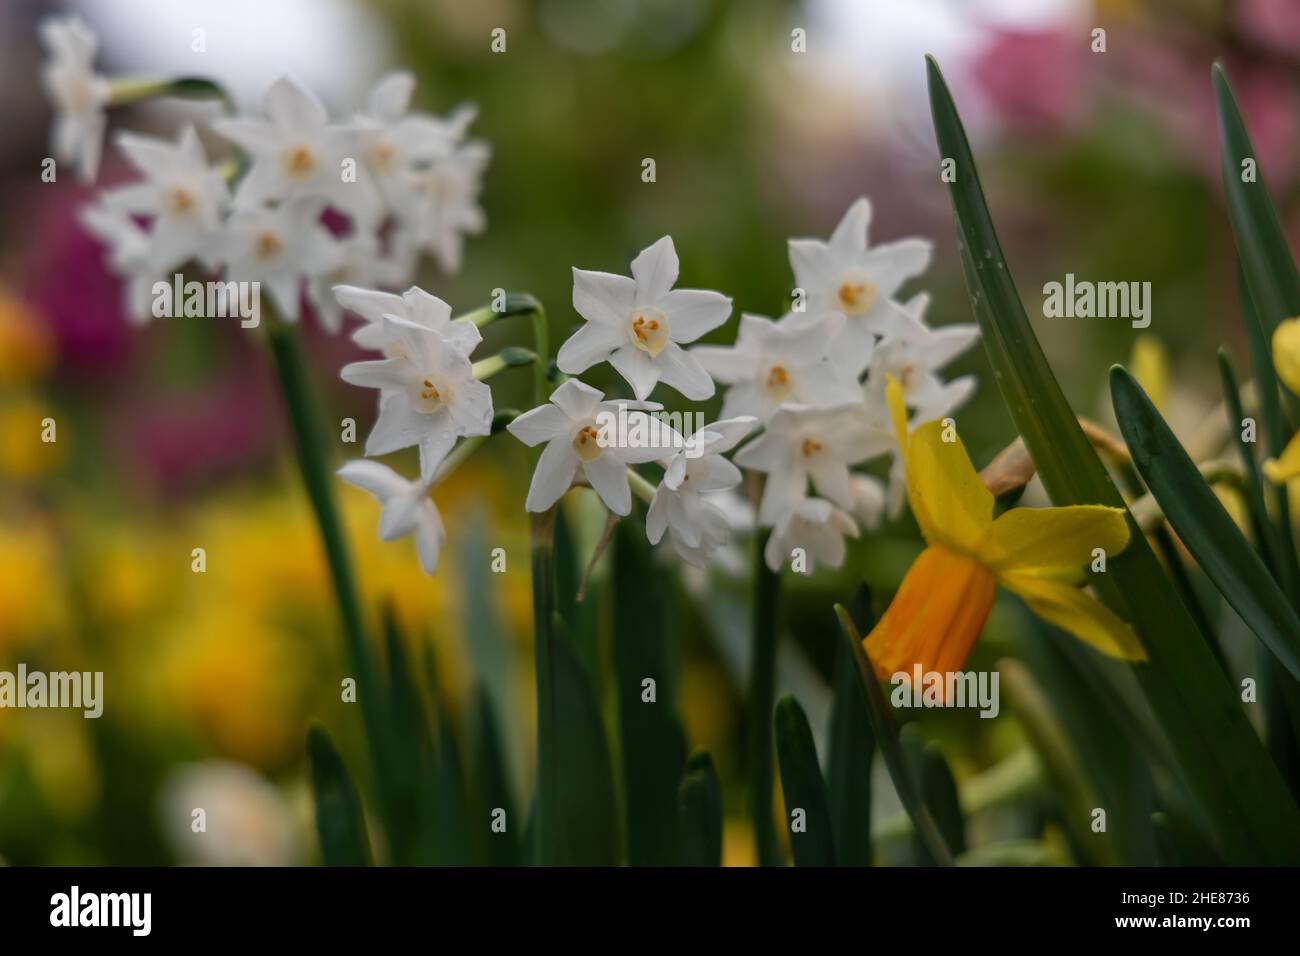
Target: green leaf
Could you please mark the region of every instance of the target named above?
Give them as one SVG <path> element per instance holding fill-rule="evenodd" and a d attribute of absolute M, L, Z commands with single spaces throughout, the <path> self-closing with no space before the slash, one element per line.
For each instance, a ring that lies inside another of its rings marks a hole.
<path fill-rule="evenodd" d="M 423 774 L 431 767 L 434 760 L 434 749 L 420 690 L 414 682 L 405 647 L 391 604 L 385 604 L 381 612 L 388 665 L 388 691 L 385 701 L 389 719 L 387 737 L 376 757 L 382 759 L 382 766 L 377 772 L 377 783 L 388 810 L 384 821 L 391 860 L 398 865 L 408 865 L 419 862 Z"/>
<path fill-rule="evenodd" d="M 751 653 L 745 712 L 746 716 L 745 746 L 748 809 L 753 822 L 758 860 L 761 866 L 780 866 L 781 855 L 773 821 L 773 800 L 774 778 L 772 726 L 767 717 L 772 711 L 774 698 L 780 587 L 780 574 L 769 569 L 764 559 L 768 531 L 755 536 L 754 580 L 752 586 Z"/>
<path fill-rule="evenodd" d="M 792 696 L 786 695 L 777 703 L 774 716 L 775 738 L 788 824 L 791 828 L 791 844 L 794 861 L 796 866 L 835 866 L 834 839 L 824 783 L 820 769 L 812 733 L 803 709 Z"/>
<path fill-rule="evenodd" d="M 1284 566 L 1280 545 L 1270 518 L 1264 496 L 1264 486 L 1259 467 L 1252 449 L 1252 444 L 1241 439 L 1245 417 L 1238 382 L 1226 349 L 1220 348 L 1218 355 L 1221 383 L 1228 418 L 1229 432 L 1233 436 L 1232 444 L 1237 448 L 1246 480 L 1247 502 L 1250 513 L 1252 531 L 1256 539 L 1256 546 L 1272 574 L 1276 577 L 1281 574 Z"/>
<path fill-rule="evenodd" d="M 876 748 L 865 696 L 850 649 L 842 640 L 837 644 L 833 669 L 833 698 L 829 732 L 828 799 L 835 838 L 837 863 L 842 866 L 868 866 L 872 864 L 871 815 L 871 765 Z M 859 608 L 853 616 L 860 633 L 868 631 L 872 625 L 869 595 L 864 586 L 859 589 L 854 603 Z"/>
<path fill-rule="evenodd" d="M 675 628 L 670 626 L 668 580 L 653 564 L 641 525 L 626 520 L 617 526 L 613 560 L 613 650 L 620 732 L 623 787 L 628 829 L 627 854 L 630 865 L 673 865 L 679 856 L 676 846 L 678 788 L 685 762 L 685 738 L 676 716 L 676 658 L 672 646 Z M 645 680 L 653 680 L 654 699 L 647 702 Z"/>
<path fill-rule="evenodd" d="M 313 723 L 307 735 L 307 751 L 310 759 L 312 783 L 316 809 L 316 822 L 323 862 L 326 866 L 368 866 L 371 858 L 360 800 L 356 789 L 337 751 L 323 727 Z"/>
<path fill-rule="evenodd" d="M 558 777 L 555 840 L 551 855 L 544 861 L 569 866 L 609 866 L 617 863 L 619 848 L 612 769 L 600 708 L 588 672 L 577 656 L 560 619 L 556 616 L 551 627 L 551 663 L 554 681 L 555 745 L 555 770 Z"/>
<path fill-rule="evenodd" d="M 1300 282 L 1281 222 L 1271 199 L 1237 104 L 1222 67 L 1217 64 L 1211 70 L 1218 116 L 1223 176 L 1229 214 L 1240 259 L 1253 304 L 1268 338 L 1281 320 L 1300 315 Z M 1246 176 L 1244 165 L 1253 163 L 1253 176 Z"/>
<path fill-rule="evenodd" d="M 515 834 L 520 823 L 516 817 L 504 752 L 491 698 L 484 687 L 480 687 L 476 694 L 476 716 L 472 735 L 471 762 L 474 787 L 475 823 L 487 832 L 483 856 L 490 866 L 513 866 L 519 862 L 519 847 Z M 504 813 L 505 832 L 498 832 L 493 826 L 499 810 Z"/>
<path fill-rule="evenodd" d="M 922 748 L 919 776 L 923 800 L 931 810 L 946 844 L 958 856 L 966 851 L 965 826 L 956 782 L 951 770 L 938 745 L 932 742 Z"/>
<path fill-rule="evenodd" d="M 424 809 L 429 818 L 425 828 L 433 834 L 437 862 L 441 865 L 464 866 L 471 862 L 466 784 L 456 727 L 456 716 L 447 705 L 437 677 L 433 650 L 430 645 L 426 650 L 425 665 L 430 695 L 433 701 L 436 724 L 434 741 L 435 755 L 425 781 Z"/>
<path fill-rule="evenodd" d="M 723 816 L 721 789 L 711 756 L 703 750 L 694 752 L 689 759 L 678 790 L 678 798 L 680 863 L 687 866 L 720 866 L 722 862 Z"/>
<path fill-rule="evenodd" d="M 1151 659 L 1132 668 L 1172 749 L 1181 776 L 1209 818 L 1228 861 L 1237 863 L 1290 862 L 1300 841 L 1300 815 L 1205 642 L 1187 639 L 1197 628 L 1130 515 L 1131 542 L 1122 554 L 1110 556 L 1108 574 L 1093 576 L 1099 595 L 1132 623 Z M 931 104 L 941 156 L 955 160 L 956 181 L 949 185 L 958 229 L 958 243 L 972 303 L 999 388 L 1052 500 L 1058 505 L 1093 504 L 1124 507 L 1123 499 L 1081 430 L 1045 358 L 1021 304 L 994 230 L 962 124 L 936 63 L 928 61 Z"/>
<path fill-rule="evenodd" d="M 1134 463 L 1170 523 L 1196 561 L 1234 610 L 1293 676 L 1300 676 L 1300 620 L 1256 551 L 1245 538 L 1142 389 L 1127 371 L 1116 365 L 1110 375 L 1112 398 L 1117 419 Z"/>
<path fill-rule="evenodd" d="M 911 774 L 900 744 L 897 727 L 861 645 L 862 639 L 851 617 L 842 605 L 836 605 L 835 609 L 844 639 L 848 644 L 866 697 L 873 734 L 899 797 L 929 857 L 940 865 L 952 865 L 953 859 L 933 816 L 921 796 L 918 784 Z"/>

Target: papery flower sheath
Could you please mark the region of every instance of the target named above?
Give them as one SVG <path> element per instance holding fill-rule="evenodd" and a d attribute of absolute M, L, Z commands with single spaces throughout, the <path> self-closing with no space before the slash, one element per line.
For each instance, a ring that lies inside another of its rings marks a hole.
<path fill-rule="evenodd" d="M 958 672 L 983 628 L 999 584 L 1020 596 L 1035 614 L 1111 657 L 1142 661 L 1147 654 L 1130 626 L 1077 585 L 1098 547 L 1108 556 L 1121 552 L 1130 541 L 1124 509 L 1095 505 L 1042 508 L 1016 508 L 993 518 L 994 501 L 955 434 L 946 442 L 942 422 L 928 421 L 907 434 L 907 414 L 900 384 L 891 378 L 885 389 L 904 462 L 908 500 L 928 545 L 905 576 L 892 602 L 863 644 L 881 681 L 897 673 L 912 674 L 916 665 L 924 672 Z"/>
<path fill-rule="evenodd" d="M 53 151 L 58 159 L 74 164 L 82 182 L 93 182 L 98 171 L 106 122 L 105 111 L 111 94 L 107 80 L 95 73 L 93 64 L 98 40 L 79 16 L 50 17 L 40 23 L 39 32 L 49 56 L 42 70 L 42 83 L 56 111 L 52 132 Z"/>
<path fill-rule="evenodd" d="M 391 541 L 413 533 L 422 568 L 431 575 L 436 572 L 440 550 L 445 539 L 445 530 L 439 513 L 430 495 L 430 486 L 426 480 L 408 481 L 382 463 L 365 460 L 354 460 L 346 463 L 336 471 L 339 477 L 373 494 L 382 504 L 379 532 L 380 540 Z"/>
<path fill-rule="evenodd" d="M 395 357 L 352 363 L 342 368 L 341 377 L 351 384 L 381 390 L 380 413 L 365 444 L 366 455 L 382 455 L 413 445 L 419 448 L 422 478 L 427 482 L 459 436 L 490 435 L 493 412 L 492 394 L 487 385 L 474 379 L 471 363 L 464 353 L 448 344 L 439 334 L 424 326 L 390 315 L 382 319 L 384 336 L 397 342 Z"/>
<path fill-rule="evenodd" d="M 715 392 L 714 382 L 700 362 L 681 347 L 723 324 L 731 312 L 731 299 L 717 292 L 672 288 L 678 279 L 679 263 L 671 238 L 667 235 L 643 251 L 631 262 L 632 277 L 574 269 L 573 305 L 586 322 L 559 349 L 556 365 L 567 374 L 578 374 L 603 361 L 609 361 L 632 388 L 638 400 L 646 399 L 660 380 L 693 401 L 707 399 Z"/>
<path fill-rule="evenodd" d="M 776 524 L 794 503 L 804 497 L 809 479 L 818 493 L 842 509 L 850 509 L 853 505 L 849 466 L 863 462 L 887 450 L 890 445 L 885 436 L 869 428 L 865 407 L 861 401 L 825 408 L 786 406 L 777 411 L 768 423 L 764 433 L 741 448 L 735 457 L 736 465 L 768 473 L 759 509 L 759 523 L 770 526 Z"/>
<path fill-rule="evenodd" d="M 845 537 L 858 538 L 858 527 L 850 515 L 823 499 L 803 497 L 791 502 L 777 521 L 764 547 L 764 560 L 771 571 L 778 572 L 784 564 L 793 560 L 795 549 L 802 549 L 807 559 L 806 573 L 811 573 L 818 563 L 837 569 L 842 563 L 846 553 Z"/>
<path fill-rule="evenodd" d="M 741 314 L 737 338 L 733 346 L 696 345 L 689 352 L 715 380 L 730 386 L 724 394 L 722 414 L 726 418 L 748 415 L 767 421 L 783 403 L 822 406 L 854 401 L 860 395 L 856 377 L 844 374 L 827 359 L 830 344 L 845 320 L 836 313 L 790 313 L 778 321 L 752 314 Z"/>
<path fill-rule="evenodd" d="M 790 239 L 788 245 L 790 262 L 798 287 L 804 290 L 808 313 L 839 312 L 848 319 L 835 344 L 844 366 L 863 368 L 870 356 L 875 337 L 890 333 L 898 314 L 887 307 L 903 283 L 924 271 L 930 262 L 931 244 L 926 239 L 910 238 L 870 247 L 867 241 L 872 209 L 867 199 L 859 198 L 851 206 L 828 240 Z"/>
<path fill-rule="evenodd" d="M 755 417 L 743 417 L 712 423 L 695 432 L 687 441 L 688 447 L 676 453 L 666 462 L 663 480 L 656 489 L 646 516 L 646 529 L 649 542 L 657 545 L 667 532 L 677 552 L 689 563 L 700 567 L 712 551 L 730 541 L 730 522 L 726 513 L 711 501 L 739 484 L 743 478 L 738 468 L 722 456 L 744 438 L 759 423 Z"/>
<path fill-rule="evenodd" d="M 549 402 L 517 417 L 506 427 L 511 434 L 530 447 L 546 442 L 533 475 L 525 506 L 529 512 L 545 512 L 563 496 L 580 472 L 612 513 L 627 516 L 631 510 L 631 496 L 626 466 L 662 459 L 683 447 L 685 439 L 671 427 L 645 414 L 645 409 L 659 407 L 638 403 L 603 401 L 603 393 L 579 381 L 569 380 L 553 391 Z"/>
<path fill-rule="evenodd" d="M 338 304 L 366 320 L 367 324 L 357 328 L 352 335 L 353 341 L 362 348 L 382 352 L 389 358 L 402 356 L 402 338 L 393 339 L 383 326 L 384 316 L 395 316 L 428 329 L 453 348 L 468 357 L 481 341 L 481 331 L 469 320 L 452 320 L 450 305 L 420 288 L 413 286 L 400 295 L 346 284 L 335 286 L 332 290 Z"/>
<path fill-rule="evenodd" d="M 210 166 L 194 125 L 186 124 L 176 142 L 124 132 L 117 137 L 118 147 L 128 160 L 145 178 L 141 181 L 104 191 L 102 200 L 108 208 L 149 219 L 150 258 L 154 269 L 161 273 L 195 258 L 211 269 L 220 255 L 219 240 L 223 214 L 230 197 L 224 177 Z"/>

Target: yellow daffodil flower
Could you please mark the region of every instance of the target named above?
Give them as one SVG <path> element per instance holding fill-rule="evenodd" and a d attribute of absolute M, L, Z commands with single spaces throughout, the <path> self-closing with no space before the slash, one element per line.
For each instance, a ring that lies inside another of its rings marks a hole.
<path fill-rule="evenodd" d="M 1272 353 L 1275 369 L 1280 380 L 1292 393 L 1300 395 L 1300 317 L 1286 319 L 1279 323 L 1272 337 Z M 1287 445 L 1279 458 L 1266 460 L 1263 464 L 1263 470 L 1271 482 L 1281 484 L 1300 475 L 1300 435 L 1296 435 Z"/>
<path fill-rule="evenodd" d="M 911 675 L 918 663 L 923 673 L 959 671 L 984 626 L 998 584 L 1019 595 L 1036 614 L 1111 657 L 1142 661 L 1146 655 L 1131 627 L 1077 585 L 1082 567 L 1092 561 L 1095 548 L 1113 556 L 1127 545 L 1130 534 L 1123 509 L 1094 505 L 1011 510 L 993 519 L 994 499 L 973 466 L 960 440 L 937 420 L 923 423 L 910 435 L 901 387 L 891 376 L 885 389 L 905 468 L 909 503 L 928 545 L 909 570 L 891 604 L 863 644 L 881 681 L 899 672 Z"/>

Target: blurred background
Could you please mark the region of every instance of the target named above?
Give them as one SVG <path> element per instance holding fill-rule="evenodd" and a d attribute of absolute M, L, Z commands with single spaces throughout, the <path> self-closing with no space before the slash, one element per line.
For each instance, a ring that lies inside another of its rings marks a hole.
<path fill-rule="evenodd" d="M 974 139 L 986 191 L 1028 311 L 1075 409 L 1105 419 L 1104 369 L 1131 356 L 1137 334 L 1125 321 L 1042 319 L 1041 285 L 1072 272 L 1081 278 L 1153 282 L 1153 337 L 1169 355 L 1163 406 L 1176 430 L 1194 430 L 1218 401 L 1213 349 L 1224 342 L 1244 369 L 1231 239 L 1222 202 L 1209 66 L 1217 58 L 1227 66 L 1275 199 L 1294 230 L 1300 130 L 1300 11 L 1292 0 L 607 0 L 597 4 L 568 0 L 90 0 L 57 4 L 9 0 L 0 9 L 0 471 L 0 669 L 103 670 L 105 716 L 85 721 L 79 711 L 0 709 L 0 857 L 11 864 L 308 863 L 316 858 L 302 744 L 308 720 L 322 719 L 360 773 L 360 719 L 339 698 L 343 651 L 317 535 L 291 459 L 282 406 L 263 349 L 235 325 L 163 321 L 130 329 L 98 244 L 74 220 L 91 193 L 67 177 L 40 182 L 51 114 L 40 89 L 36 22 L 55 10 L 79 12 L 100 36 L 99 68 L 106 74 L 211 76 L 249 109 L 280 72 L 294 72 L 341 117 L 359 108 L 372 81 L 395 67 L 416 73 L 416 107 L 442 113 L 468 99 L 481 107 L 474 131 L 494 148 L 483 194 L 489 229 L 469 242 L 460 275 L 422 274 L 420 284 L 464 312 L 487 303 L 495 287 L 532 292 L 548 306 L 556 345 L 573 325 L 570 266 L 623 273 L 636 252 L 666 232 L 676 240 L 685 286 L 723 290 L 741 310 L 779 316 L 789 303 L 788 236 L 826 237 L 855 196 L 873 200 L 872 241 L 919 235 L 935 240 L 934 266 L 910 291 L 929 290 L 933 324 L 971 321 L 926 102 L 923 53 L 937 55 Z M 530 794 L 533 735 L 524 450 L 506 438 L 492 441 L 438 493 L 450 548 L 435 579 L 422 575 L 410 540 L 379 544 L 375 502 L 338 483 L 373 620 L 388 599 L 407 632 L 430 644 L 452 712 L 481 684 L 499 709 L 518 804 Z M 753 860 L 739 765 L 746 645 L 748 541 L 711 575 L 688 575 L 673 589 L 682 715 L 690 744 L 710 748 L 724 783 L 727 861 Z M 780 688 L 796 690 L 818 734 L 824 732 L 835 624 L 829 608 L 864 577 L 884 599 L 920 546 L 907 516 L 856 543 L 844 568 L 793 582 L 784 606 Z M 962 782 L 984 779 L 1022 746 L 1016 721 L 963 711 L 924 715 Z M 979 349 L 949 371 L 980 375 L 980 391 L 957 417 L 977 466 L 1015 437 Z M 329 419 L 373 420 L 372 394 L 340 383 L 337 369 L 357 355 L 345 336 L 326 338 L 308 322 L 308 348 Z M 1000 602 L 970 666 L 984 668 L 1014 645 L 1025 616 Z M 203 106 L 166 104 L 113 113 L 113 122 L 166 135 Z M 569 503 L 577 553 L 588 554 L 604 518 L 583 492 Z M 232 838 L 219 846 L 192 838 L 188 821 L 199 795 Z M 518 371 L 493 380 L 497 407 L 527 407 L 529 375 Z M 610 612 L 598 572 L 586 610 L 607 629 Z M 120 155 L 106 146 L 102 185 L 129 178 Z M 483 348 L 525 341 L 525 330 L 501 322 Z M 886 781 L 874 810 L 886 830 L 898 807 Z M 492 547 L 512 556 L 504 576 L 488 572 Z M 41 444 L 39 421 L 56 418 L 58 443 Z M 607 641 L 580 649 L 598 672 Z M 191 549 L 206 548 L 207 573 L 191 573 Z M 490 32 L 507 30 L 507 52 L 490 52 Z M 207 52 L 191 51 L 193 29 L 206 30 Z M 645 157 L 656 160 L 656 183 L 640 180 Z M 1091 51 L 1095 27 L 1106 29 L 1106 52 Z M 791 51 L 794 29 L 806 30 L 806 52 Z M 732 341 L 736 317 L 709 339 Z M 619 391 L 608 368 L 591 383 Z"/>

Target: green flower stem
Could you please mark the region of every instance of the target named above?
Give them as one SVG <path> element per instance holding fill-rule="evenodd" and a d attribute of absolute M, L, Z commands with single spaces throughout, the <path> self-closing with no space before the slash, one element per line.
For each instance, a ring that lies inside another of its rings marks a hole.
<path fill-rule="evenodd" d="M 753 823 L 759 865 L 776 867 L 782 863 L 773 819 L 773 730 L 772 715 L 774 706 L 777 639 L 777 617 L 781 579 L 779 572 L 772 572 L 765 563 L 764 552 L 770 530 L 756 536 L 756 549 L 751 626 L 752 632 L 751 658 L 746 707 L 746 770 L 748 785 L 748 804 Z"/>
<path fill-rule="evenodd" d="M 648 505 L 653 501 L 656 491 L 656 487 L 630 465 L 627 468 L 629 482 L 631 490 L 634 494 Z"/>
<path fill-rule="evenodd" d="M 372 732 L 378 725 L 378 685 L 368 656 L 358 593 L 345 536 L 332 493 L 333 477 L 318 408 L 315 403 L 296 328 L 272 317 L 267 324 L 267 339 L 289 415 L 296 454 L 305 488 L 314 512 L 324 546 L 342 622 L 348 660 L 357 681 L 364 720 Z"/>
<path fill-rule="evenodd" d="M 197 77 L 168 78 L 150 77 L 120 77 L 109 80 L 109 106 L 119 107 L 164 97 L 174 97 L 194 99 L 216 99 L 221 101 L 226 112 L 232 114 L 237 110 L 233 99 L 225 89 L 213 81 Z"/>
<path fill-rule="evenodd" d="M 483 381 L 508 368 L 534 364 L 537 360 L 537 355 L 531 350 L 520 347 L 507 347 L 497 354 L 473 363 L 472 368 L 473 377 L 479 381 Z"/>

